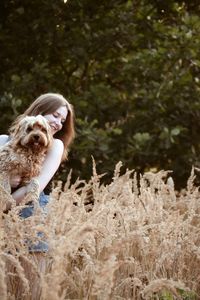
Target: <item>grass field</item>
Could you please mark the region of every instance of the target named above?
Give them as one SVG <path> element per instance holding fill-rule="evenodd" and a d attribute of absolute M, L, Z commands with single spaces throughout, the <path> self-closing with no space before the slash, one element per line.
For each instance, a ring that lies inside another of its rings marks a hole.
<path fill-rule="evenodd" d="M 101 300 L 114 299 L 160 299 L 164 300 L 179 299 L 200 299 L 200 197 L 199 188 L 193 185 L 194 173 L 188 180 L 187 187 L 179 193 L 174 190 L 173 183 L 167 179 L 169 175 L 164 170 L 155 174 L 147 173 L 139 178 L 133 171 L 127 171 L 124 175 L 120 175 L 121 162 L 115 168 L 112 182 L 106 185 L 101 183 L 101 176 L 96 174 L 95 164 L 93 168 L 93 174 L 89 182 L 78 180 L 74 184 L 70 184 L 70 173 L 65 184 L 60 183 L 53 189 L 48 209 L 48 213 L 45 217 L 40 210 L 36 211 L 35 215 L 26 219 L 20 219 L 18 215 L 19 207 L 15 207 L 7 214 L 1 214 L 1 222 L 0 299 L 41 299 L 45 300 L 70 299 L 97 299 Z M 36 243 L 38 239 L 37 232 L 44 232 L 43 240 L 48 240 L 49 248 L 48 253 L 29 253 L 27 247 L 28 242 Z M 1 203 L 5 202 L 7 196 L 1 191 Z"/>

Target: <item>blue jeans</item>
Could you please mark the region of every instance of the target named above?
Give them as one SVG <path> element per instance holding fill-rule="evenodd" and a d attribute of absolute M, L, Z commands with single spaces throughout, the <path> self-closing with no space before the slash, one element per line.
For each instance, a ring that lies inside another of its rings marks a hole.
<path fill-rule="evenodd" d="M 35 206 L 31 203 L 21 210 L 19 216 L 24 219 L 29 217 L 33 215 L 34 207 Z M 43 211 L 46 212 L 45 206 L 48 204 L 49 200 L 49 196 L 47 195 L 43 192 L 41 192 L 39 199 L 39 204 Z"/>
<path fill-rule="evenodd" d="M 47 242 L 43 241 L 40 241 L 35 244 L 31 244 L 27 241 L 29 245 L 29 252 L 47 252 L 49 249 Z M 25 219 L 33 215 L 34 207 L 35 206 L 31 203 L 21 210 L 19 214 L 20 217 Z M 45 214 L 47 213 L 46 208 L 47 203 L 48 205 L 49 200 L 49 196 L 42 192 L 40 195 L 39 200 L 39 204 Z M 37 234 L 39 238 L 43 237 L 43 233 L 42 232 L 38 232 L 38 234 Z"/>

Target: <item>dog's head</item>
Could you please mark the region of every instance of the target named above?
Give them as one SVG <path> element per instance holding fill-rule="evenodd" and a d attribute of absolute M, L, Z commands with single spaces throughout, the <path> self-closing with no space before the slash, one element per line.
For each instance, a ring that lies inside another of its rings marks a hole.
<path fill-rule="evenodd" d="M 50 126 L 49 125 L 47 121 L 43 116 L 39 115 L 37 116 L 27 116 L 20 120 L 18 124 L 16 126 L 14 131 L 12 135 L 12 139 L 14 140 L 15 144 L 17 144 L 23 147 L 30 148 L 39 152 L 40 149 L 48 149 L 51 145 L 53 139 Z"/>

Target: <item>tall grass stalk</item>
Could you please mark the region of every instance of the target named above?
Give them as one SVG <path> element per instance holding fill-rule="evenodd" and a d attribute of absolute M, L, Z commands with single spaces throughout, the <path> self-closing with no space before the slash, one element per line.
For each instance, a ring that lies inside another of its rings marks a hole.
<path fill-rule="evenodd" d="M 106 185 L 101 183 L 102 175 L 98 175 L 93 163 L 93 174 L 88 183 L 78 179 L 74 184 L 70 183 L 70 173 L 65 184 L 60 183 L 53 189 L 48 207 L 48 213 L 45 218 L 40 210 L 35 215 L 26 219 L 20 219 L 18 215 L 20 207 L 14 207 L 6 214 L 2 213 L 4 207 L 1 207 L 0 258 L 0 289 L 1 299 L 40 299 L 44 300 L 79 299 L 137 299 L 200 299 L 200 213 L 199 188 L 194 186 L 194 170 L 188 180 L 188 184 L 183 192 L 177 193 L 168 179 L 169 175 L 168 171 L 161 171 L 155 174 L 147 173 L 139 177 L 132 171 L 127 170 L 125 174 L 120 175 L 121 163 L 118 163 L 114 171 L 112 183 Z M 42 239 L 48 241 L 49 249 L 47 253 L 32 254 L 28 252 L 28 243 L 38 243 L 38 232 L 44 232 Z M 1 206 L 5 205 L 5 194 L 0 190 Z"/>

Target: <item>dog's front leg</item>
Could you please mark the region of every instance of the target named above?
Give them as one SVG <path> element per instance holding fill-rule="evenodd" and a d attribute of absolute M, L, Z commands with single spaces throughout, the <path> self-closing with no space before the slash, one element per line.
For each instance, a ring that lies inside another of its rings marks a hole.
<path fill-rule="evenodd" d="M 27 190 L 26 195 L 24 199 L 20 204 L 26 204 L 30 202 L 33 202 L 36 206 L 38 205 L 39 193 L 39 183 L 37 179 L 33 178 L 27 186 L 26 185 Z"/>

